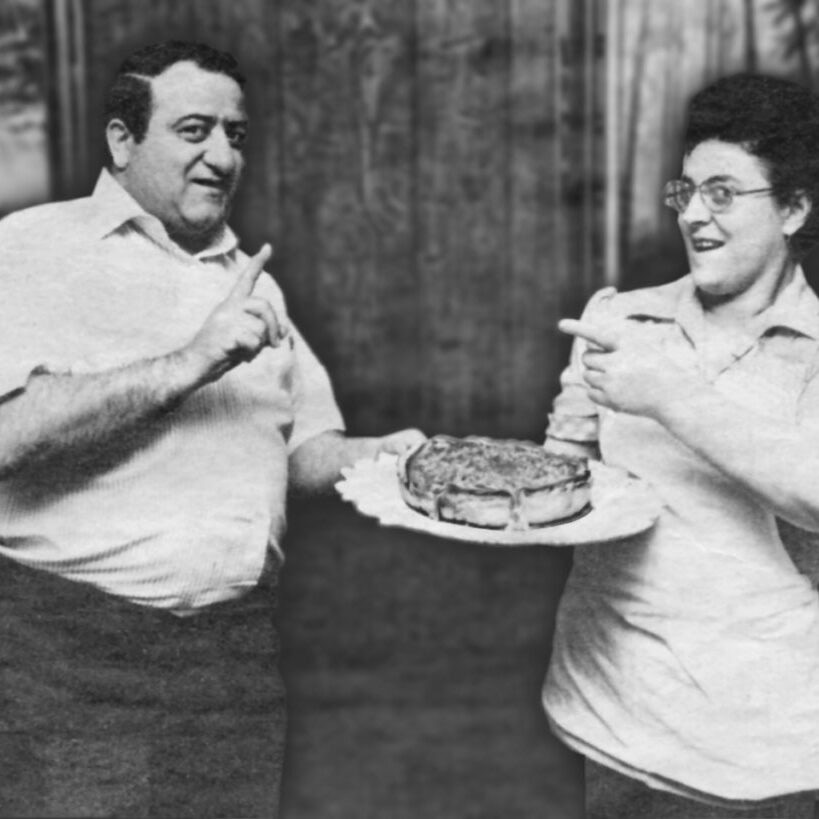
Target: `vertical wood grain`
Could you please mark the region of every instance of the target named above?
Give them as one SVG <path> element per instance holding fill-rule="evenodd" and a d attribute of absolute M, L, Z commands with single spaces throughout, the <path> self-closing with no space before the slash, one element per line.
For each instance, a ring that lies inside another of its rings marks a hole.
<path fill-rule="evenodd" d="M 508 281 L 505 287 L 505 310 L 501 332 L 503 356 L 497 363 L 502 401 L 502 416 L 508 419 L 510 436 L 537 438 L 542 435 L 548 404 L 555 389 L 567 346 L 554 328 L 563 311 L 561 291 L 571 273 L 564 256 L 565 230 L 559 215 L 560 184 L 558 170 L 560 166 L 559 109 L 555 106 L 559 83 L 555 67 L 559 59 L 558 22 L 555 4 L 545 4 L 536 0 L 513 0 L 510 5 L 511 56 L 509 86 L 509 216 L 510 228 Z"/>
<path fill-rule="evenodd" d="M 555 205 L 555 212 L 563 239 L 561 257 L 566 270 L 561 289 L 564 305 L 572 312 L 579 311 L 588 297 L 603 282 L 603 170 L 604 142 L 602 109 L 604 96 L 601 79 L 603 62 L 599 31 L 598 6 L 593 0 L 558 0 L 558 34 L 560 57 L 556 69 L 560 92 L 558 98 L 559 158 L 559 198 Z"/>
<path fill-rule="evenodd" d="M 351 429 L 381 430 L 412 409 L 419 389 L 414 304 L 413 223 L 413 146 L 411 125 L 412 5 L 396 0 L 339 4 L 328 2 L 305 3 L 288 0 L 282 3 L 283 103 L 284 130 L 282 150 L 285 280 L 294 295 L 293 309 L 300 324 L 306 326 L 333 377 Z"/>
<path fill-rule="evenodd" d="M 433 355 L 426 373 L 424 415 L 438 426 L 456 432 L 488 432 L 497 422 L 503 387 L 498 382 L 498 348 L 503 342 L 503 315 L 508 294 L 509 218 L 508 206 L 509 160 L 507 131 L 510 48 L 507 5 L 486 0 L 468 1 L 419 0 L 417 18 L 420 55 L 417 77 L 419 158 L 418 177 L 419 234 L 415 245 L 419 268 L 420 310 Z"/>

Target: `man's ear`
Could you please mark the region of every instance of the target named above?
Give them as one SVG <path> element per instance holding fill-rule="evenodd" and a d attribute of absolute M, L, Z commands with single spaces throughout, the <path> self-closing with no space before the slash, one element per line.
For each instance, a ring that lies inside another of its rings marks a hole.
<path fill-rule="evenodd" d="M 106 139 L 112 159 L 114 169 L 121 171 L 126 169 L 129 165 L 134 143 L 133 135 L 122 120 L 116 118 L 110 120 L 106 127 Z"/>
<path fill-rule="evenodd" d="M 812 210 L 812 203 L 806 194 L 802 191 L 798 191 L 791 200 L 783 226 L 783 232 L 787 237 L 791 236 L 799 230 L 806 222 Z"/>

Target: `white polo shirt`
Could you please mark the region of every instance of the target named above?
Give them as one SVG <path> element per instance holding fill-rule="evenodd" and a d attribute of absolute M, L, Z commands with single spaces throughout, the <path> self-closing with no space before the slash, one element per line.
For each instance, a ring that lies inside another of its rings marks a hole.
<path fill-rule="evenodd" d="M 284 530 L 288 456 L 299 444 L 319 433 L 344 427 L 326 372 L 287 317 L 281 292 L 270 276 L 262 274 L 255 292 L 268 298 L 291 329 L 292 343 L 263 350 L 254 361 L 239 365 L 216 382 L 199 389 L 172 412 L 113 445 L 105 465 L 47 468 L 35 477 L 0 480 L 0 553 L 26 564 L 91 584 L 134 602 L 184 613 L 239 596 L 257 583 L 269 549 L 277 550 Z M 143 210 L 107 172 L 103 172 L 91 197 L 19 211 L 0 222 L 0 396 L 23 387 L 33 369 L 43 367 L 54 372 L 96 372 L 169 353 L 187 344 L 215 306 L 226 297 L 247 260 L 228 227 L 210 248 L 190 256 L 170 240 L 162 224 Z"/>
<path fill-rule="evenodd" d="M 779 535 L 776 517 L 767 507 L 650 419 L 598 409 L 587 396 L 579 357 L 585 343 L 577 341 L 547 433 L 552 438 L 599 444 L 604 461 L 632 472 L 652 484 L 664 504 L 660 519 L 653 530 L 623 541 L 576 548 L 573 569 L 559 607 L 553 654 L 544 690 L 544 704 L 554 730 L 568 745 L 593 759 L 655 786 L 709 802 L 754 800 L 819 788 L 819 595 L 808 577 L 798 571 Z M 690 276 L 662 287 L 628 293 L 600 292 L 589 304 L 585 316 L 592 322 L 616 321 L 620 330 L 660 349 L 682 367 L 698 372 L 730 400 L 759 414 L 798 424 L 819 420 L 819 302 L 799 271 L 775 303 L 727 347 L 709 349 L 702 312 Z"/>

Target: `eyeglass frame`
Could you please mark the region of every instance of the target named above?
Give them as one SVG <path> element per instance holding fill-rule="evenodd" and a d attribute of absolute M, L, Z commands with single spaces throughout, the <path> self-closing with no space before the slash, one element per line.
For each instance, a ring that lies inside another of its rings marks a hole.
<path fill-rule="evenodd" d="M 729 185 L 717 179 L 706 180 L 698 185 L 683 179 L 674 179 L 665 183 L 663 201 L 666 206 L 681 214 L 687 209 L 695 193 L 699 193 L 700 197 L 707 208 L 713 214 L 721 214 L 727 212 L 734 205 L 734 197 L 763 193 L 769 193 L 773 191 L 773 187 L 743 190 L 735 190 Z M 716 186 L 721 186 L 730 191 L 730 200 L 724 207 L 714 207 L 713 201 L 709 199 L 703 191 Z M 691 194 L 684 207 L 680 208 L 677 203 L 676 194 L 669 191 L 671 185 L 680 185 L 690 190 Z"/>

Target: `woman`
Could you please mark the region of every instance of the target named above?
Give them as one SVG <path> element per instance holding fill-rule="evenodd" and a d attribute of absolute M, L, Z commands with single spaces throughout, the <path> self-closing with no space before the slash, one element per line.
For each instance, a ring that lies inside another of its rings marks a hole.
<path fill-rule="evenodd" d="M 678 212 L 691 273 L 669 285 L 619 294 L 609 289 L 593 296 L 580 322 L 565 320 L 560 328 L 578 337 L 547 432 L 547 447 L 600 455 L 606 463 L 627 469 L 653 485 L 664 504 L 654 529 L 620 543 L 580 548 L 560 606 L 553 655 L 544 690 L 544 703 L 555 735 L 587 757 L 587 819 L 751 816 L 813 818 L 813 789 L 819 789 L 819 594 L 790 558 L 778 533 L 778 520 L 819 532 L 819 301 L 807 285 L 797 260 L 819 218 L 819 104 L 810 92 L 782 79 L 742 75 L 719 80 L 691 100 L 681 179 L 667 184 L 664 201 Z"/>

